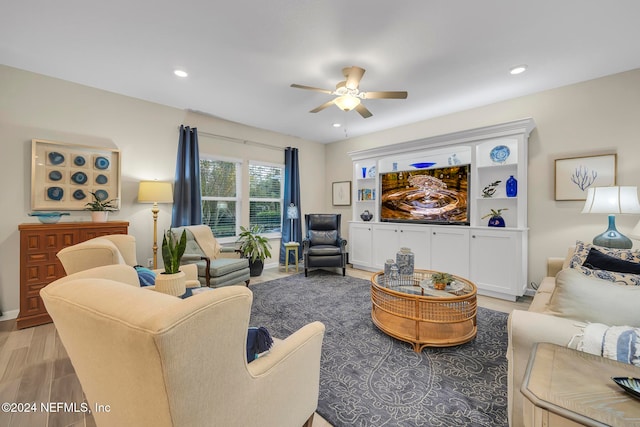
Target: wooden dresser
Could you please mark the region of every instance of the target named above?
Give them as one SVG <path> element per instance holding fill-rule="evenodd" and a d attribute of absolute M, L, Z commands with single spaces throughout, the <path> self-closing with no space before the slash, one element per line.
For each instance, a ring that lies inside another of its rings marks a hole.
<path fill-rule="evenodd" d="M 52 322 L 39 295 L 39 291 L 48 284 L 57 279 L 64 276 L 65 272 L 56 254 L 63 248 L 100 236 L 112 234 L 128 234 L 128 222 L 111 221 L 103 223 L 83 222 L 71 222 L 51 224 L 32 223 L 19 225 L 20 237 L 20 310 L 17 320 L 17 328 L 24 328 Z"/>

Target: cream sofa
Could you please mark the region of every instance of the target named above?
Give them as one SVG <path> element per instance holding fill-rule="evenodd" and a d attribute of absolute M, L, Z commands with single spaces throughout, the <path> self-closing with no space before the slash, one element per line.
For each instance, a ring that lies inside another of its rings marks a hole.
<path fill-rule="evenodd" d="M 99 411 L 93 413 L 97 426 L 265 426 L 278 427 L 310 425 L 318 402 L 320 357 L 325 326 L 319 322 L 311 322 L 273 346 L 268 353 L 247 364 L 246 344 L 253 293 L 246 287 L 232 286 L 200 293 L 184 300 L 164 294 L 147 291 L 139 287 L 137 275 L 131 267 L 120 264 L 89 269 L 61 278 L 42 289 L 40 293 L 75 370 L 91 408 L 97 405 L 109 405 L 109 412 Z"/>
<path fill-rule="evenodd" d="M 640 304 L 640 286 L 626 286 L 595 278 L 586 276 L 576 269 L 570 267 L 570 261 L 575 249 L 570 247 L 566 258 L 549 258 L 547 264 L 547 275 L 540 284 L 528 311 L 515 310 L 509 315 L 508 326 L 509 341 L 507 353 L 508 365 L 508 404 L 509 426 L 514 427 L 524 426 L 524 418 L 530 415 L 523 413 L 523 396 L 520 389 L 534 342 L 546 342 L 574 348 L 579 348 L 585 325 L 589 323 L 601 323 L 607 325 L 624 325 L 640 327 L 640 316 L 637 309 Z"/>

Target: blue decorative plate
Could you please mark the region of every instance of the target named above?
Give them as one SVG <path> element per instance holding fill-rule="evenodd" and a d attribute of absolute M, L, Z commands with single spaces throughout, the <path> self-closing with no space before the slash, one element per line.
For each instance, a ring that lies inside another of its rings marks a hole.
<path fill-rule="evenodd" d="M 376 166 L 373 166 L 369 168 L 367 173 L 369 178 L 375 178 L 376 176 Z"/>
<path fill-rule="evenodd" d="M 510 150 L 507 146 L 503 145 L 498 145 L 492 149 L 490 153 L 490 157 L 493 162 L 499 163 L 503 163 L 506 161 L 510 154 Z"/>
<path fill-rule="evenodd" d="M 105 201 L 108 197 L 109 195 L 107 191 L 103 190 L 99 190 L 95 191 L 95 193 L 96 197 L 101 201 Z"/>
<path fill-rule="evenodd" d="M 417 163 L 413 163 L 409 165 L 412 166 L 418 169 L 421 169 L 428 168 L 436 164 L 435 162 L 421 162 Z"/>
<path fill-rule="evenodd" d="M 77 166 L 84 166 L 86 162 L 85 158 L 82 156 L 76 156 L 74 159 L 74 164 Z"/>
<path fill-rule="evenodd" d="M 82 190 L 78 190 L 75 190 L 72 195 L 75 200 L 82 200 L 86 198 L 87 197 L 85 192 Z"/>
<path fill-rule="evenodd" d="M 104 170 L 108 168 L 110 164 L 109 160 L 105 157 L 99 156 L 100 157 L 96 157 L 94 164 L 97 169 Z"/>
<path fill-rule="evenodd" d="M 55 171 L 51 171 L 48 176 L 51 181 L 58 181 L 62 179 L 62 174 L 60 171 L 54 170 Z"/>
<path fill-rule="evenodd" d="M 63 163 L 65 159 L 64 155 L 58 152 L 50 152 L 49 151 L 48 156 L 50 163 L 54 165 L 58 165 Z"/>
<path fill-rule="evenodd" d="M 56 201 L 60 201 L 62 198 L 64 194 L 64 190 L 60 187 L 51 187 L 47 188 L 47 195 L 49 199 Z"/>
<path fill-rule="evenodd" d="M 103 185 L 107 183 L 108 182 L 108 178 L 106 175 L 100 174 L 95 179 L 96 183 L 99 184 Z"/>
<path fill-rule="evenodd" d="M 71 177 L 71 179 L 74 183 L 79 184 L 84 184 L 88 181 L 87 175 L 83 172 L 75 172 Z"/>
<path fill-rule="evenodd" d="M 640 399 L 640 379 L 631 377 L 612 377 L 612 380 L 628 393 L 635 397 Z"/>

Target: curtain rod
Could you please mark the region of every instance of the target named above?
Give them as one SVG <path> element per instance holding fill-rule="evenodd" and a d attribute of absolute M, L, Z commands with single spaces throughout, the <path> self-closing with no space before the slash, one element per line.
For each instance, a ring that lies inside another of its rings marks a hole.
<path fill-rule="evenodd" d="M 202 136 L 214 138 L 219 138 L 227 140 L 232 142 L 241 143 L 247 145 L 252 145 L 257 146 L 268 149 L 280 151 L 284 151 L 284 148 L 266 143 L 243 139 L 216 134 L 198 130 L 198 136 L 202 135 Z"/>

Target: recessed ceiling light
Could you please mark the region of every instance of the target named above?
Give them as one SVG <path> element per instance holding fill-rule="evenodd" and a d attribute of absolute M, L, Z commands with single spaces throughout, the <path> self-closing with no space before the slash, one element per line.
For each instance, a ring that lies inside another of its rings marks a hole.
<path fill-rule="evenodd" d="M 515 75 L 520 74 L 527 70 L 527 65 L 523 64 L 524 65 L 519 65 L 514 67 L 510 69 L 510 74 Z"/>
<path fill-rule="evenodd" d="M 335 128 L 337 128 L 341 127 L 341 124 L 340 123 L 334 123 L 331 125 Z"/>
<path fill-rule="evenodd" d="M 174 74 L 179 77 L 183 77 L 183 78 L 188 76 L 188 73 L 183 70 L 177 69 L 175 71 L 174 69 Z"/>

